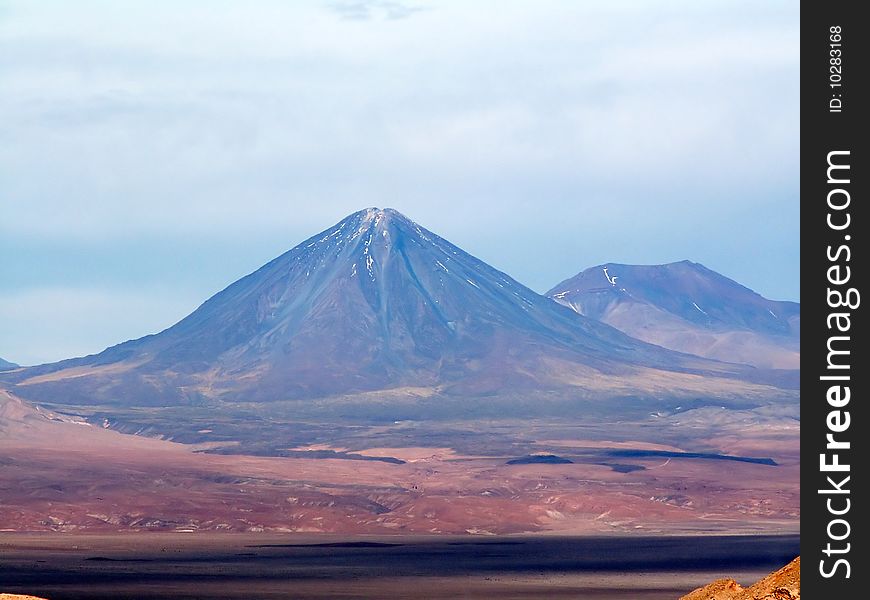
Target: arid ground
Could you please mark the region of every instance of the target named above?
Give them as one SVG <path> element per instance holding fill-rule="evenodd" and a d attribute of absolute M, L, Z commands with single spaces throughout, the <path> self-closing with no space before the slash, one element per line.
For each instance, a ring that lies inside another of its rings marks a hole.
<path fill-rule="evenodd" d="M 256 456 L 230 442 L 187 444 L 123 433 L 30 406 L 3 392 L 0 446 L 0 531 L 106 532 L 111 531 L 210 531 L 363 534 L 484 534 L 547 533 L 595 535 L 716 533 L 795 533 L 799 524 L 798 427 L 778 420 L 751 426 L 740 421 L 740 411 L 692 410 L 649 422 L 614 422 L 606 427 L 574 421 L 519 421 L 408 423 L 348 426 L 335 430 L 311 423 L 285 424 L 284 431 L 309 431 L 305 445 L 276 429 L 265 436 L 285 455 Z M 541 453 L 558 456 L 564 463 L 537 462 Z"/>

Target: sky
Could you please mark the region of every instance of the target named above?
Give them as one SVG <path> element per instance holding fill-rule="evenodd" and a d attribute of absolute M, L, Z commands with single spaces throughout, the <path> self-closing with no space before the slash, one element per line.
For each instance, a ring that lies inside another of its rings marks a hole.
<path fill-rule="evenodd" d="M 602 263 L 657 264 L 687 259 L 699 262 L 773 299 L 799 300 L 799 2 L 473 0 L 195 1 L 0 1 L 0 358 L 31 365 L 86 354 L 169 327 L 222 288 L 305 239 L 366 206 L 392 207 L 540 293 L 587 267 Z"/>

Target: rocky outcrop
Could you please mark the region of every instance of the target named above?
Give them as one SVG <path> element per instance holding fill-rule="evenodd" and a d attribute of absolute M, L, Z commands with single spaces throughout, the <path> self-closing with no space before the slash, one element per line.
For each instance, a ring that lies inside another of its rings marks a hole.
<path fill-rule="evenodd" d="M 797 557 L 786 566 L 762 579 L 748 588 L 744 588 L 738 583 L 731 579 L 723 579 L 717 580 L 684 596 L 679 600 L 800 600 L 800 557 Z"/>
<path fill-rule="evenodd" d="M 734 580 L 725 578 L 717 580 L 682 597 L 681 600 L 731 600 L 735 598 L 737 594 L 744 590 L 742 586 Z"/>

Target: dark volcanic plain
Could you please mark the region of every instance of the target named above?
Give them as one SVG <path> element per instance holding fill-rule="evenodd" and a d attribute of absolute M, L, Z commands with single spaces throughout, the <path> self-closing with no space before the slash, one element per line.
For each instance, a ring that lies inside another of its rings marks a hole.
<path fill-rule="evenodd" d="M 797 536 L 717 536 L 608 538 L 524 537 L 362 537 L 254 535 L 150 534 L 112 536 L 17 534 L 0 537 L 0 585 L 4 591 L 25 591 L 57 600 L 117 598 L 171 598 L 175 600 L 199 598 L 497 598 L 510 599 L 554 598 L 673 600 L 698 586 L 728 574 L 748 584 L 790 559 L 798 550 Z"/>

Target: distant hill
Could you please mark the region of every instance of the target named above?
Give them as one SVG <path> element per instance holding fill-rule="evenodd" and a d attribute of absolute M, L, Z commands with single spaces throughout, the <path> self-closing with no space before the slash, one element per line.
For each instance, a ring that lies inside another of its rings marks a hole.
<path fill-rule="evenodd" d="M 661 265 L 630 265 L 609 263 L 589 268 L 553 287 L 546 295 L 580 314 L 608 324 L 633 337 L 671 349 L 719 360 L 777 369 L 798 369 L 800 364 L 800 304 L 792 302 L 768 300 L 752 290 L 697 263 L 683 261 Z"/>
<path fill-rule="evenodd" d="M 15 368 L 17 368 L 19 365 L 16 364 L 5 360 L 2 358 L 0 358 L 0 371 L 7 370 Z"/>

